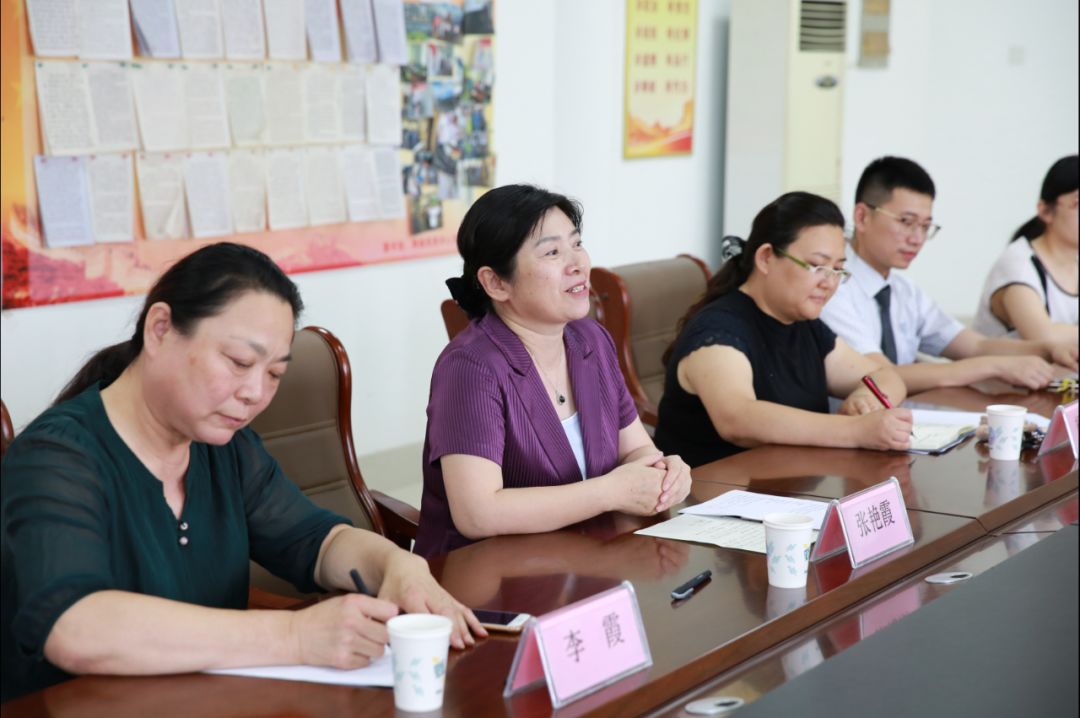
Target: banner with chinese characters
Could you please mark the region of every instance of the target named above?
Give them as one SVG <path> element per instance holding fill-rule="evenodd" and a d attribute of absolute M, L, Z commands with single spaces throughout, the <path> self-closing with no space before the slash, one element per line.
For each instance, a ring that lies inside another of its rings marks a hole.
<path fill-rule="evenodd" d="M 625 66 L 624 157 L 633 158 L 688 154 L 692 151 L 696 46 L 697 0 L 627 0 L 627 33 Z"/>

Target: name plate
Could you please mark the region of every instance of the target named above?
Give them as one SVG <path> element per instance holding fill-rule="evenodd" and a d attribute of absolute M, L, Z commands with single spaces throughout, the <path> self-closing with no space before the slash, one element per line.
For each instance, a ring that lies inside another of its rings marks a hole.
<path fill-rule="evenodd" d="M 653 665 L 634 589 L 628 580 L 621 585 L 544 615 L 530 619 L 523 631 L 504 690 L 504 697 L 508 697 L 546 680 L 552 706 L 558 708 L 609 685 L 632 673 Z"/>
<path fill-rule="evenodd" d="M 887 481 L 830 503 L 828 507 L 810 561 L 817 561 L 847 549 L 852 568 L 855 569 L 892 552 L 913 544 L 914 540 L 898 479 L 891 477 Z"/>
<path fill-rule="evenodd" d="M 1074 459 L 1078 458 L 1078 441 L 1080 433 L 1080 419 L 1078 419 L 1078 401 L 1074 400 L 1071 404 L 1056 407 L 1052 416 L 1050 424 L 1039 450 L 1038 456 L 1055 448 L 1067 440 L 1069 441 Z"/>

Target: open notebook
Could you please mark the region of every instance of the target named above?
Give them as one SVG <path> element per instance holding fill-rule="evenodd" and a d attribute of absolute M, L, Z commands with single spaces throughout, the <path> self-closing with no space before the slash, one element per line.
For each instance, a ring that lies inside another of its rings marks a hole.
<path fill-rule="evenodd" d="M 925 454 L 940 454 L 946 452 L 974 434 L 977 426 L 969 424 L 945 424 L 916 422 L 913 426 L 910 453 Z"/>

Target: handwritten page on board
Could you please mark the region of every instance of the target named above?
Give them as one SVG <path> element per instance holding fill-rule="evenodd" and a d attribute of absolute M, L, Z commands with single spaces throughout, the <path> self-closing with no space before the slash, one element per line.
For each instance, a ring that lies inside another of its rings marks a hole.
<path fill-rule="evenodd" d="M 134 240 L 134 205 L 135 199 L 132 154 L 126 153 L 90 156 L 87 161 L 93 234 L 97 243 L 130 242 Z"/>
<path fill-rule="evenodd" d="M 96 134 L 95 147 L 99 151 L 133 150 L 138 148 L 138 136 L 128 66 L 126 62 L 87 63 L 86 72 Z"/>
<path fill-rule="evenodd" d="M 304 0 L 305 19 L 308 44 L 312 59 L 317 62 L 341 62 L 341 57 L 336 0 Z"/>
<path fill-rule="evenodd" d="M 141 53 L 154 58 L 173 59 L 180 57 L 180 41 L 174 0 L 130 0 L 132 16 L 134 22 L 136 35 Z"/>
<path fill-rule="evenodd" d="M 266 152 L 267 186 L 267 199 L 270 229 L 274 230 L 308 226 L 308 219 L 304 181 L 304 154 L 302 150 L 290 149 L 277 149 Z"/>
<path fill-rule="evenodd" d="M 222 236 L 232 232 L 232 221 L 229 198 L 229 171 L 227 154 L 222 152 L 210 152 L 208 153 L 192 153 L 185 158 L 184 167 L 184 183 L 193 237 L 202 238 Z"/>
<path fill-rule="evenodd" d="M 266 168 L 265 157 L 261 151 L 235 150 L 229 153 L 229 192 L 231 199 L 234 232 L 262 232 L 266 227 Z"/>
<path fill-rule="evenodd" d="M 341 123 L 342 115 L 339 103 L 339 79 L 340 71 L 327 66 L 313 65 L 306 68 L 303 73 L 306 118 L 305 125 L 305 138 L 307 142 L 320 143 L 335 142 L 341 139 Z"/>
<path fill-rule="evenodd" d="M 330 147 L 312 147 L 305 150 L 305 184 L 307 193 L 309 221 L 311 225 L 325 225 L 345 222 L 347 218 L 345 196 L 341 175 L 341 170 L 338 152 Z"/>
<path fill-rule="evenodd" d="M 402 174 L 398 150 L 394 148 L 374 148 L 372 152 L 376 177 L 376 184 L 381 216 L 386 219 L 399 218 L 405 216 L 405 209 Z"/>
<path fill-rule="evenodd" d="M 179 63 L 147 63 L 133 66 L 131 74 L 137 116 L 144 149 L 150 152 L 174 151 L 188 149 L 187 113 L 184 102 L 183 72 Z"/>
<path fill-rule="evenodd" d="M 365 73 L 362 67 L 346 66 L 338 75 L 338 103 L 341 119 L 341 135 L 344 140 L 363 142 L 366 137 L 365 78 Z"/>
<path fill-rule="evenodd" d="M 405 65 L 408 61 L 403 0 L 373 0 L 373 6 L 379 54 L 378 62 L 389 65 Z"/>
<path fill-rule="evenodd" d="M 39 57 L 69 57 L 77 54 L 79 45 L 79 33 L 76 0 L 26 0 L 26 6 L 29 23 L 29 27 L 34 54 Z"/>
<path fill-rule="evenodd" d="M 266 57 L 266 47 L 261 0 L 226 0 L 222 7 L 222 21 L 224 36 L 226 57 L 233 60 L 262 59 Z"/>
<path fill-rule="evenodd" d="M 108 59 L 124 60 L 132 58 L 131 33 L 128 0 L 94 0 L 91 4 L 83 0 L 79 4 L 78 20 L 79 24 L 79 56 L 84 59 Z"/>
<path fill-rule="evenodd" d="M 87 75 L 80 63 L 38 60 L 34 63 L 39 112 L 46 154 L 52 155 L 65 154 L 86 154 L 94 150 L 94 129 Z"/>
<path fill-rule="evenodd" d="M 400 145 L 402 136 L 401 111 L 401 91 L 398 67 L 379 65 L 368 66 L 366 78 L 366 99 L 368 142 L 377 145 Z"/>
<path fill-rule="evenodd" d="M 263 6 L 265 18 L 268 52 L 270 58 L 281 60 L 302 60 L 307 59 L 304 12 L 304 0 L 264 0 Z"/>
<path fill-rule="evenodd" d="M 218 59 L 224 57 L 224 47 L 222 33 L 220 8 L 218 0 L 175 0 L 182 54 L 185 59 Z"/>
<path fill-rule="evenodd" d="M 36 185 L 39 201 L 40 217 L 46 243 L 51 247 L 69 247 L 93 244 L 93 232 L 90 211 L 90 196 L 85 157 L 53 157 L 35 156 L 34 161 Z"/>
<path fill-rule="evenodd" d="M 186 238 L 190 235 L 185 208 L 183 165 L 179 155 L 151 155 L 140 152 L 136 157 L 136 168 L 144 230 L 147 238 L 153 240 L 169 240 Z"/>
<path fill-rule="evenodd" d="M 263 84 L 263 71 L 260 65 L 239 67 L 229 67 L 223 70 L 223 76 L 229 122 L 233 143 L 240 147 L 264 145 L 266 133 L 266 120 Z"/>
<path fill-rule="evenodd" d="M 375 172 L 374 159 L 370 148 L 362 145 L 346 146 L 341 152 L 349 220 L 355 222 L 368 221 L 378 219 L 381 215 Z"/>
<path fill-rule="evenodd" d="M 217 64 L 199 64 L 191 63 L 185 65 L 182 71 L 184 91 L 184 104 L 187 115 L 187 122 L 189 139 L 188 146 L 193 149 L 229 148 L 230 144 L 229 126 L 221 75 Z"/>
<path fill-rule="evenodd" d="M 264 103 L 267 122 L 267 143 L 271 145 L 300 145 L 304 143 L 304 126 L 305 118 L 302 73 L 297 68 L 286 64 L 276 63 L 267 65 L 264 77 Z"/>
<path fill-rule="evenodd" d="M 340 0 L 340 4 L 348 61 L 352 63 L 371 64 L 377 62 L 377 51 L 375 33 L 374 17 L 370 0 Z"/>

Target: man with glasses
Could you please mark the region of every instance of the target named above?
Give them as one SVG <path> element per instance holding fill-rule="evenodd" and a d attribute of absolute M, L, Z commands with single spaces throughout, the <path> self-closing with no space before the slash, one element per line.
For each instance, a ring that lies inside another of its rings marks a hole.
<path fill-rule="evenodd" d="M 857 185 L 853 217 L 854 231 L 846 266 L 853 280 L 842 285 L 820 314 L 828 326 L 855 349 L 884 365 L 895 365 L 911 393 L 943 386 L 961 386 L 993 378 L 1034 389 L 1046 386 L 1056 376 L 1052 361 L 1076 371 L 1078 351 L 1074 344 L 990 338 L 967 328 L 950 316 L 907 277 L 891 270 L 908 268 L 926 242 L 936 236 L 940 229 L 931 216 L 936 187 L 926 170 L 911 160 L 889 156 L 876 159 L 865 169 Z M 947 363 L 916 362 L 918 352 L 955 360 Z"/>

